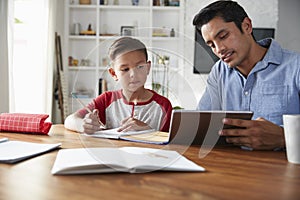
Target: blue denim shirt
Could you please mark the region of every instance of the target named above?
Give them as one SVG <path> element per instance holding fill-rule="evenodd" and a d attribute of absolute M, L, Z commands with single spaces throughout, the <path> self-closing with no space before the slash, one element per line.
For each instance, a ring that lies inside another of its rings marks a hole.
<path fill-rule="evenodd" d="M 282 114 L 300 114 L 300 102 L 299 98 L 300 84 L 300 54 L 290 51 L 281 48 L 277 42 L 271 39 L 265 39 L 258 42 L 261 45 L 268 48 L 268 51 L 262 60 L 256 64 L 246 79 L 237 69 L 229 67 L 227 64 L 220 60 L 214 65 L 208 77 L 206 89 L 197 107 L 198 110 L 241 110 L 252 111 L 254 112 L 253 119 L 260 117 L 262 117 L 278 125 L 283 125 Z"/>

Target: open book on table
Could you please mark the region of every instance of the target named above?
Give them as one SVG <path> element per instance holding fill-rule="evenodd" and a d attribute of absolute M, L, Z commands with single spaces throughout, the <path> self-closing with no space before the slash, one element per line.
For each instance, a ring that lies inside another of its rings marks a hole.
<path fill-rule="evenodd" d="M 61 149 L 58 153 L 53 167 L 51 173 L 54 174 L 80 174 L 103 173 L 123 172 L 136 173 L 142 173 L 154 171 L 195 171 L 200 172 L 205 170 L 204 168 L 189 160 L 175 151 L 166 150 L 149 148 L 131 147 L 121 147 L 119 148 L 89 148 L 67 149 Z"/>
<path fill-rule="evenodd" d="M 41 154 L 55 149 L 59 147 L 61 145 L 60 143 L 54 144 L 43 144 L 30 142 L 16 141 L 11 141 L 6 138 L 2 138 L 1 140 L 0 138 L 0 162 L 5 163 L 15 163 Z"/>
<path fill-rule="evenodd" d="M 84 134 L 87 136 L 102 138 L 118 139 L 130 141 L 147 143 L 158 144 L 165 144 L 169 142 L 169 133 L 165 132 L 156 131 L 155 129 L 151 129 L 139 131 L 137 131 L 117 132 L 118 128 L 113 128 L 115 129 L 109 129 L 98 131 L 93 134 Z"/>

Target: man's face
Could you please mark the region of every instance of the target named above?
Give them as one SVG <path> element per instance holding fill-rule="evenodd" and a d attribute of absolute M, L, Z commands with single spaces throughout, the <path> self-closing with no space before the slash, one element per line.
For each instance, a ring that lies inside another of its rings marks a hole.
<path fill-rule="evenodd" d="M 202 35 L 207 45 L 211 48 L 215 55 L 221 59 L 231 67 L 241 66 L 246 61 L 250 51 L 252 36 L 251 34 L 252 30 L 252 26 L 250 32 L 248 27 L 249 25 L 247 20 L 244 20 L 242 25 L 243 33 L 240 30 L 235 24 L 234 22 L 225 22 L 221 17 L 215 17 L 210 21 L 206 24 L 201 27 Z"/>

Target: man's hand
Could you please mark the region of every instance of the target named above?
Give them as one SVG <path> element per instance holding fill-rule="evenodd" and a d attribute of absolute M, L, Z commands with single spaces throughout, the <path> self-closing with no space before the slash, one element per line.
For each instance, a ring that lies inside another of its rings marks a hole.
<path fill-rule="evenodd" d="M 249 120 L 233 119 L 225 118 L 223 121 L 224 124 L 236 126 L 240 127 L 244 127 L 246 129 L 223 129 L 218 133 L 222 136 L 227 136 L 226 141 L 235 145 L 250 147 L 254 149 L 261 150 L 272 150 L 278 147 L 285 147 L 284 132 L 283 128 L 273 123 L 262 118 L 258 118 L 255 120 Z M 229 137 L 233 135 L 235 137 Z"/>

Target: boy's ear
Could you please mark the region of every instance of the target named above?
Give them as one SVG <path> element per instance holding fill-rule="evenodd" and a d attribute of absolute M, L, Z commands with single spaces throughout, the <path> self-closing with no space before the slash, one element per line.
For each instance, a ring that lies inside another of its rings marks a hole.
<path fill-rule="evenodd" d="M 118 81 L 118 78 L 116 74 L 114 69 L 113 69 L 111 66 L 108 70 L 110 74 L 115 81 Z"/>
<path fill-rule="evenodd" d="M 151 68 L 151 61 L 147 61 L 147 76 L 150 72 Z"/>

